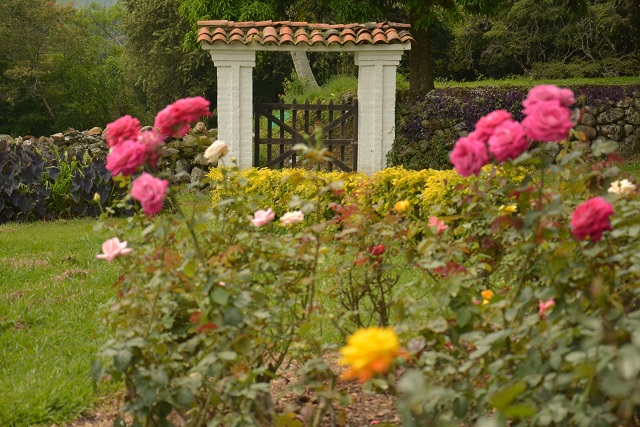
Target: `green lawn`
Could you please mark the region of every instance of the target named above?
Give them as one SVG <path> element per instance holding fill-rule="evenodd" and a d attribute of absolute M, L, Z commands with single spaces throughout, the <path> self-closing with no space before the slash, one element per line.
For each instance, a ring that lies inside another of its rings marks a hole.
<path fill-rule="evenodd" d="M 94 220 L 74 220 L 0 225 L 0 426 L 21 426 L 58 423 L 72 419 L 94 403 L 95 395 L 89 375 L 90 364 L 105 337 L 96 335 L 96 309 L 114 294 L 111 286 L 118 273 L 117 265 L 95 260 L 95 254 L 100 252 L 101 244 L 109 235 L 92 231 Z"/>

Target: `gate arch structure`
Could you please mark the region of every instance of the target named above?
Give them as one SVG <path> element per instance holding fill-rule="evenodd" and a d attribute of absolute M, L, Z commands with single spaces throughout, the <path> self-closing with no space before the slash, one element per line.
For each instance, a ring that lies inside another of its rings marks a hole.
<path fill-rule="evenodd" d="M 379 23 L 334 25 L 284 21 L 240 22 L 215 20 L 211 21 L 199 21 L 198 41 L 202 43 L 202 48 L 209 51 L 217 70 L 218 137 L 228 143 L 230 148 L 229 156 L 234 156 L 242 169 L 253 166 L 253 110 L 252 71 L 255 66 L 255 52 L 259 50 L 268 51 L 292 51 L 355 52 L 355 62 L 358 67 L 357 140 L 357 163 L 358 171 L 371 174 L 386 167 L 386 156 L 395 138 L 395 114 L 396 70 L 404 51 L 411 49 L 412 38 L 409 32 L 410 25 L 389 22 Z"/>

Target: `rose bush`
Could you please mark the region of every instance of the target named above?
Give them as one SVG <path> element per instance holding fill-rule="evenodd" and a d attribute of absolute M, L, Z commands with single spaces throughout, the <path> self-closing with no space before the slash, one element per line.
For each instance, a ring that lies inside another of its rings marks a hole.
<path fill-rule="evenodd" d="M 175 201 L 175 187 L 155 169 L 150 155 L 129 175 L 118 179 L 132 191 L 119 204 L 141 203 L 142 211 L 127 221 L 110 225 L 118 239 L 128 240 L 130 248 L 115 240 L 105 246 L 102 258 L 119 261 L 125 270 L 116 284 L 119 292 L 102 314 L 111 337 L 100 353 L 106 364 L 94 363 L 95 379 L 116 378 L 127 387 L 122 410 L 129 413 L 134 424 L 165 425 L 178 418 L 188 425 L 322 425 L 325 419 L 337 425 L 339 407 L 350 400 L 336 388 L 338 376 L 322 358 L 342 345 L 343 377 L 364 380 L 367 387 L 395 394 L 404 426 L 446 425 L 513 426 L 546 425 L 634 425 L 640 416 L 640 337 L 640 242 L 640 205 L 633 184 L 619 180 L 621 174 L 608 157 L 616 145 L 602 141 L 588 147 L 585 136 L 571 128 L 573 94 L 556 87 L 532 89 L 525 105 L 525 120 L 519 125 L 508 112 L 498 111 L 479 121 L 475 132 L 459 140 L 450 157 L 461 177 L 453 171 L 410 175 L 396 168 L 383 171 L 365 186 L 346 177 L 315 172 L 313 163 L 329 155 L 322 147 L 296 146 L 308 168 L 266 177 L 272 171 L 239 171 L 234 166 L 217 168 L 210 173 L 215 203 L 186 207 Z M 317 403 L 308 415 L 279 414 L 269 384 L 290 362 L 298 366 L 298 379 L 290 385 L 294 393 L 314 392 Z M 161 136 L 185 131 L 185 123 L 204 113 L 202 101 L 195 99 L 161 111 L 154 130 Z M 124 140 L 112 146 L 112 154 L 129 141 L 140 141 L 135 121 L 128 119 L 122 125 Z M 219 143 L 208 152 L 212 158 L 225 154 Z M 167 198 L 174 211 L 161 213 Z"/>

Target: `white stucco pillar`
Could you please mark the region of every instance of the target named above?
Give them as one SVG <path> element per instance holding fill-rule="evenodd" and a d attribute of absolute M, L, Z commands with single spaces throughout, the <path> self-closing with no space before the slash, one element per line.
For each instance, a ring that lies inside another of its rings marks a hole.
<path fill-rule="evenodd" d="M 381 51 L 355 51 L 355 63 L 359 67 L 358 82 L 358 171 L 370 174 L 384 169 L 387 165 L 387 154 L 391 148 L 395 138 L 396 71 L 402 56 L 402 50 L 385 50 Z"/>
<path fill-rule="evenodd" d="M 252 116 L 253 112 L 252 73 L 255 63 L 255 51 L 235 51 L 230 48 L 223 51 L 211 50 L 211 55 L 217 70 L 217 100 L 218 122 L 218 139 L 226 141 L 230 149 L 225 158 L 235 157 L 240 168 L 252 168 L 253 142 L 253 135 Z"/>

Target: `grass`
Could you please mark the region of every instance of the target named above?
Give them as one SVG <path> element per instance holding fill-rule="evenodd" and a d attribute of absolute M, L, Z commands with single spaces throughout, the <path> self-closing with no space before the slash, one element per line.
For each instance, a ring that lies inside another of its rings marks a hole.
<path fill-rule="evenodd" d="M 436 80 L 435 87 L 441 89 L 452 87 L 466 87 L 470 88 L 487 86 L 508 87 L 523 87 L 530 88 L 539 84 L 554 84 L 560 86 L 629 85 L 640 84 L 640 77 L 581 78 L 559 79 L 534 79 L 522 76 L 517 76 L 512 78 L 496 80 L 490 79 L 466 82 L 458 82 L 446 80 Z M 358 82 L 356 76 L 341 76 L 335 77 L 316 90 L 304 90 L 300 87 L 294 85 L 283 97 L 284 102 L 291 103 L 295 97 L 299 104 L 307 99 L 314 102 L 321 99 L 324 104 L 333 99 L 334 103 L 342 103 L 347 99 L 357 98 L 357 90 Z M 397 74 L 397 90 L 408 90 L 408 82 L 402 75 Z"/>
<path fill-rule="evenodd" d="M 118 273 L 117 265 L 96 261 L 95 256 L 107 235 L 92 231 L 93 219 L 43 223 L 7 224 L 0 226 L 0 376 L 0 426 L 15 426 L 58 423 L 74 418 L 92 405 L 96 397 L 89 375 L 90 364 L 105 337 L 97 334 L 95 310 L 114 294 L 111 286 Z"/>

